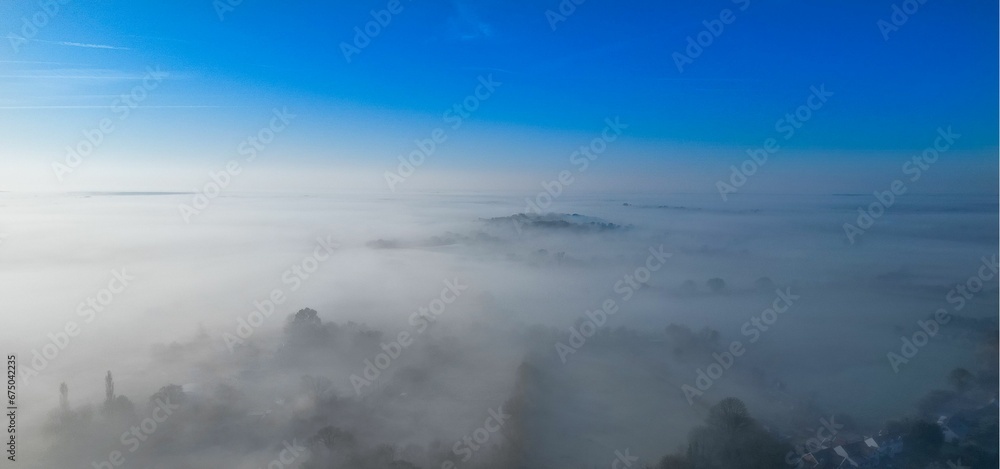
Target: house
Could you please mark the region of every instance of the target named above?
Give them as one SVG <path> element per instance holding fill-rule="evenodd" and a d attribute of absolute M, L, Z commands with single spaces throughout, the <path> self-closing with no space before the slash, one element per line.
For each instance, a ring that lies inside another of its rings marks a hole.
<path fill-rule="evenodd" d="M 869 469 L 878 467 L 887 460 L 893 458 L 902 451 L 902 437 L 867 437 L 825 448 L 805 455 L 801 458 L 802 466 L 809 469 L 829 469 L 854 468 Z"/>

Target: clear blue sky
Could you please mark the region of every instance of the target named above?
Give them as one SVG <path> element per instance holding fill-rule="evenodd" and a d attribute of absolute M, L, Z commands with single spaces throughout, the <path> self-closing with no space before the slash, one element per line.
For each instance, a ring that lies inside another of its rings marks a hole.
<path fill-rule="evenodd" d="M 714 182 L 749 148 L 777 135 L 774 122 L 806 101 L 811 86 L 824 84 L 834 95 L 781 150 L 800 165 L 820 164 L 836 155 L 838 169 L 850 161 L 883 161 L 887 167 L 932 143 L 938 127 L 950 125 L 963 136 L 954 158 L 965 159 L 969 174 L 995 170 L 997 139 L 997 2 L 928 0 L 886 39 L 877 22 L 890 21 L 895 1 L 585 1 L 553 29 L 548 11 L 559 12 L 560 1 L 399 0 L 402 8 L 362 50 L 346 61 L 340 44 L 354 41 L 355 30 L 373 19 L 369 11 L 386 9 L 388 1 L 286 2 L 247 0 L 218 16 L 220 0 L 155 2 L 71 0 L 50 15 L 38 2 L 0 2 L 0 68 L 0 106 L 6 159 L 36 185 L 52 185 L 51 164 L 104 117 L 116 118 L 116 128 L 86 165 L 141 169 L 189 165 L 200 174 L 231 160 L 240 141 L 267 122 L 271 109 L 288 107 L 297 118 L 268 151 L 277 156 L 261 166 L 343 168 L 380 174 L 442 122 L 442 112 L 475 91 L 478 77 L 491 75 L 501 85 L 427 163 L 434 170 L 548 171 L 563 168 L 573 147 L 599 134 L 604 118 L 618 116 L 630 126 L 609 167 L 622 174 L 681 167 Z M 108 110 L 116 96 L 139 85 L 147 67 L 158 67 L 170 74 L 125 120 Z M 726 8 L 736 18 L 680 73 L 673 57 Z M 10 38 L 24 36 L 24 20 L 41 15 L 48 22 L 25 42 Z M 82 165 L 77 181 L 94 176 Z M 16 186 L 9 176 L 0 183 Z"/>

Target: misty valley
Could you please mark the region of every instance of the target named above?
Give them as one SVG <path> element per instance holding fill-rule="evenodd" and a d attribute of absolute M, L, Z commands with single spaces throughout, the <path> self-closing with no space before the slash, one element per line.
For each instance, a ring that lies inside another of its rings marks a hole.
<path fill-rule="evenodd" d="M 1000 136 L 1000 2 L 986 0 L 642 1 L 622 0 L 223 0 L 129 1 L 0 0 L 0 355 L 8 357 L 0 469 L 989 469 L 1000 467 Z"/>
<path fill-rule="evenodd" d="M 876 226 L 859 245 L 848 242 L 840 228 L 858 203 L 854 197 L 786 198 L 748 195 L 725 203 L 701 197 L 560 198 L 560 212 L 518 212 L 519 199 L 500 196 L 373 198 L 274 196 L 224 197 L 194 225 L 184 225 L 174 210 L 184 194 L 93 194 L 3 199 L 16 218 L 39 210 L 67 217 L 87 213 L 75 246 L 48 244 L 51 226 L 36 222 L 35 243 L 21 244 L 11 263 L 22 275 L 7 278 L 15 307 L 28 308 L 34 299 L 17 295 L 31 282 L 59 282 L 62 276 L 89 278 L 78 291 L 52 291 L 52 301 L 79 305 L 45 323 L 17 325 L 50 332 L 24 335 L 26 352 L 18 355 L 20 448 L 25 467 L 248 468 L 601 468 L 842 467 L 852 461 L 864 467 L 947 467 L 949 459 L 976 468 L 996 464 L 997 413 L 996 250 L 989 239 L 966 235 L 997 225 L 996 202 L 967 199 L 953 202 L 983 209 L 954 213 L 917 197 L 898 201 L 892 222 Z M 919 257 L 895 254 L 925 240 L 941 240 Z M 52 270 L 45 261 L 70 258 L 77 268 Z M 147 236 L 130 235 L 141 226 Z"/>

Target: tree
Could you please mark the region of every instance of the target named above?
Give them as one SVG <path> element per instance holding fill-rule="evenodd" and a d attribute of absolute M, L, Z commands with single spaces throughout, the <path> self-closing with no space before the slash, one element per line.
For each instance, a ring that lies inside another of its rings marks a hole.
<path fill-rule="evenodd" d="M 959 367 L 952 370 L 948 375 L 948 382 L 959 392 L 964 392 L 972 388 L 975 377 L 973 374 L 964 368 Z"/>
<path fill-rule="evenodd" d="M 732 468 L 749 469 L 771 469 L 785 466 L 784 458 L 790 448 L 758 425 L 750 416 L 745 404 L 741 400 L 727 397 L 711 408 L 705 426 L 696 427 L 689 436 L 689 442 L 685 453 L 665 457 L 660 462 L 656 469 L 728 469 Z"/>
<path fill-rule="evenodd" d="M 161 405 L 161 402 L 167 404 L 178 404 L 184 402 L 186 396 L 181 385 L 169 384 L 162 387 L 149 398 L 149 407 L 153 408 Z"/>
<path fill-rule="evenodd" d="M 300 310 L 288 319 L 290 325 L 300 325 L 317 326 L 322 324 L 322 320 L 318 316 L 318 312 L 310 308 L 305 308 Z"/>
<path fill-rule="evenodd" d="M 60 386 L 60 408 L 62 413 L 66 415 L 69 411 L 68 392 L 68 386 L 64 381 Z"/>
<path fill-rule="evenodd" d="M 934 418 L 943 413 L 948 413 L 954 407 L 953 403 L 958 397 L 956 392 L 948 390 L 933 390 L 919 400 L 917 404 L 917 409 L 921 416 L 929 418 Z"/>
<path fill-rule="evenodd" d="M 321 345 L 330 338 L 330 334 L 327 328 L 323 323 L 322 319 L 318 317 L 317 311 L 310 308 L 305 308 L 300 310 L 293 315 L 288 317 L 285 328 L 285 332 L 289 339 L 289 343 L 294 345 L 299 344 Z"/>
<path fill-rule="evenodd" d="M 655 469 L 690 469 L 693 467 L 686 457 L 679 455 L 667 455 L 660 460 Z"/>
<path fill-rule="evenodd" d="M 937 457 L 944 442 L 944 436 L 942 430 L 937 424 L 930 422 L 921 420 L 913 423 L 903 437 L 903 441 L 904 453 L 911 466 L 918 467 L 928 463 Z"/>
<path fill-rule="evenodd" d="M 754 284 L 755 288 L 761 291 L 772 292 L 776 286 L 774 282 L 770 278 L 766 277 L 761 277 L 756 280 Z"/>
<path fill-rule="evenodd" d="M 714 462 L 720 456 L 719 445 L 721 442 L 716 433 L 711 428 L 702 426 L 694 429 L 689 436 L 689 441 L 686 454 L 683 459 L 687 460 L 692 468 L 702 469 L 703 468 L 711 468 L 715 466 Z"/>
<path fill-rule="evenodd" d="M 714 293 L 720 293 L 725 289 L 726 285 L 724 280 L 720 278 L 716 277 L 717 278 L 712 278 L 707 281 L 707 285 L 710 291 Z"/>
<path fill-rule="evenodd" d="M 707 423 L 712 427 L 732 432 L 749 426 L 752 422 L 745 404 L 739 399 L 730 397 L 722 400 L 711 408 Z"/>
<path fill-rule="evenodd" d="M 112 374 L 109 370 L 106 375 L 105 382 L 106 386 L 106 397 L 103 408 L 106 413 L 110 413 L 114 402 L 114 384 Z"/>
<path fill-rule="evenodd" d="M 114 400 L 111 407 L 110 412 L 113 415 L 128 418 L 134 417 L 135 413 L 135 408 L 133 403 L 124 395 L 117 395 Z"/>
<path fill-rule="evenodd" d="M 318 443 L 331 450 L 343 447 L 351 448 L 355 446 L 355 438 L 353 434 L 332 426 L 327 426 L 322 428 L 312 437 L 312 441 Z"/>

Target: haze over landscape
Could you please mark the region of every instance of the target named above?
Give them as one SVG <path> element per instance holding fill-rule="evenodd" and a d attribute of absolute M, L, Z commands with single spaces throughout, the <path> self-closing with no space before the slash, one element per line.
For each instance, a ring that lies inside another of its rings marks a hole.
<path fill-rule="evenodd" d="M 653 2 L 440 0 L 302 3 L 220 0 L 150 3 L 0 2 L 0 137 L 0 279 L 6 301 L 0 344 L 9 366 L 4 468 L 632 468 L 681 469 L 873 467 L 997 467 L 998 361 L 998 6 L 988 2 Z"/>

